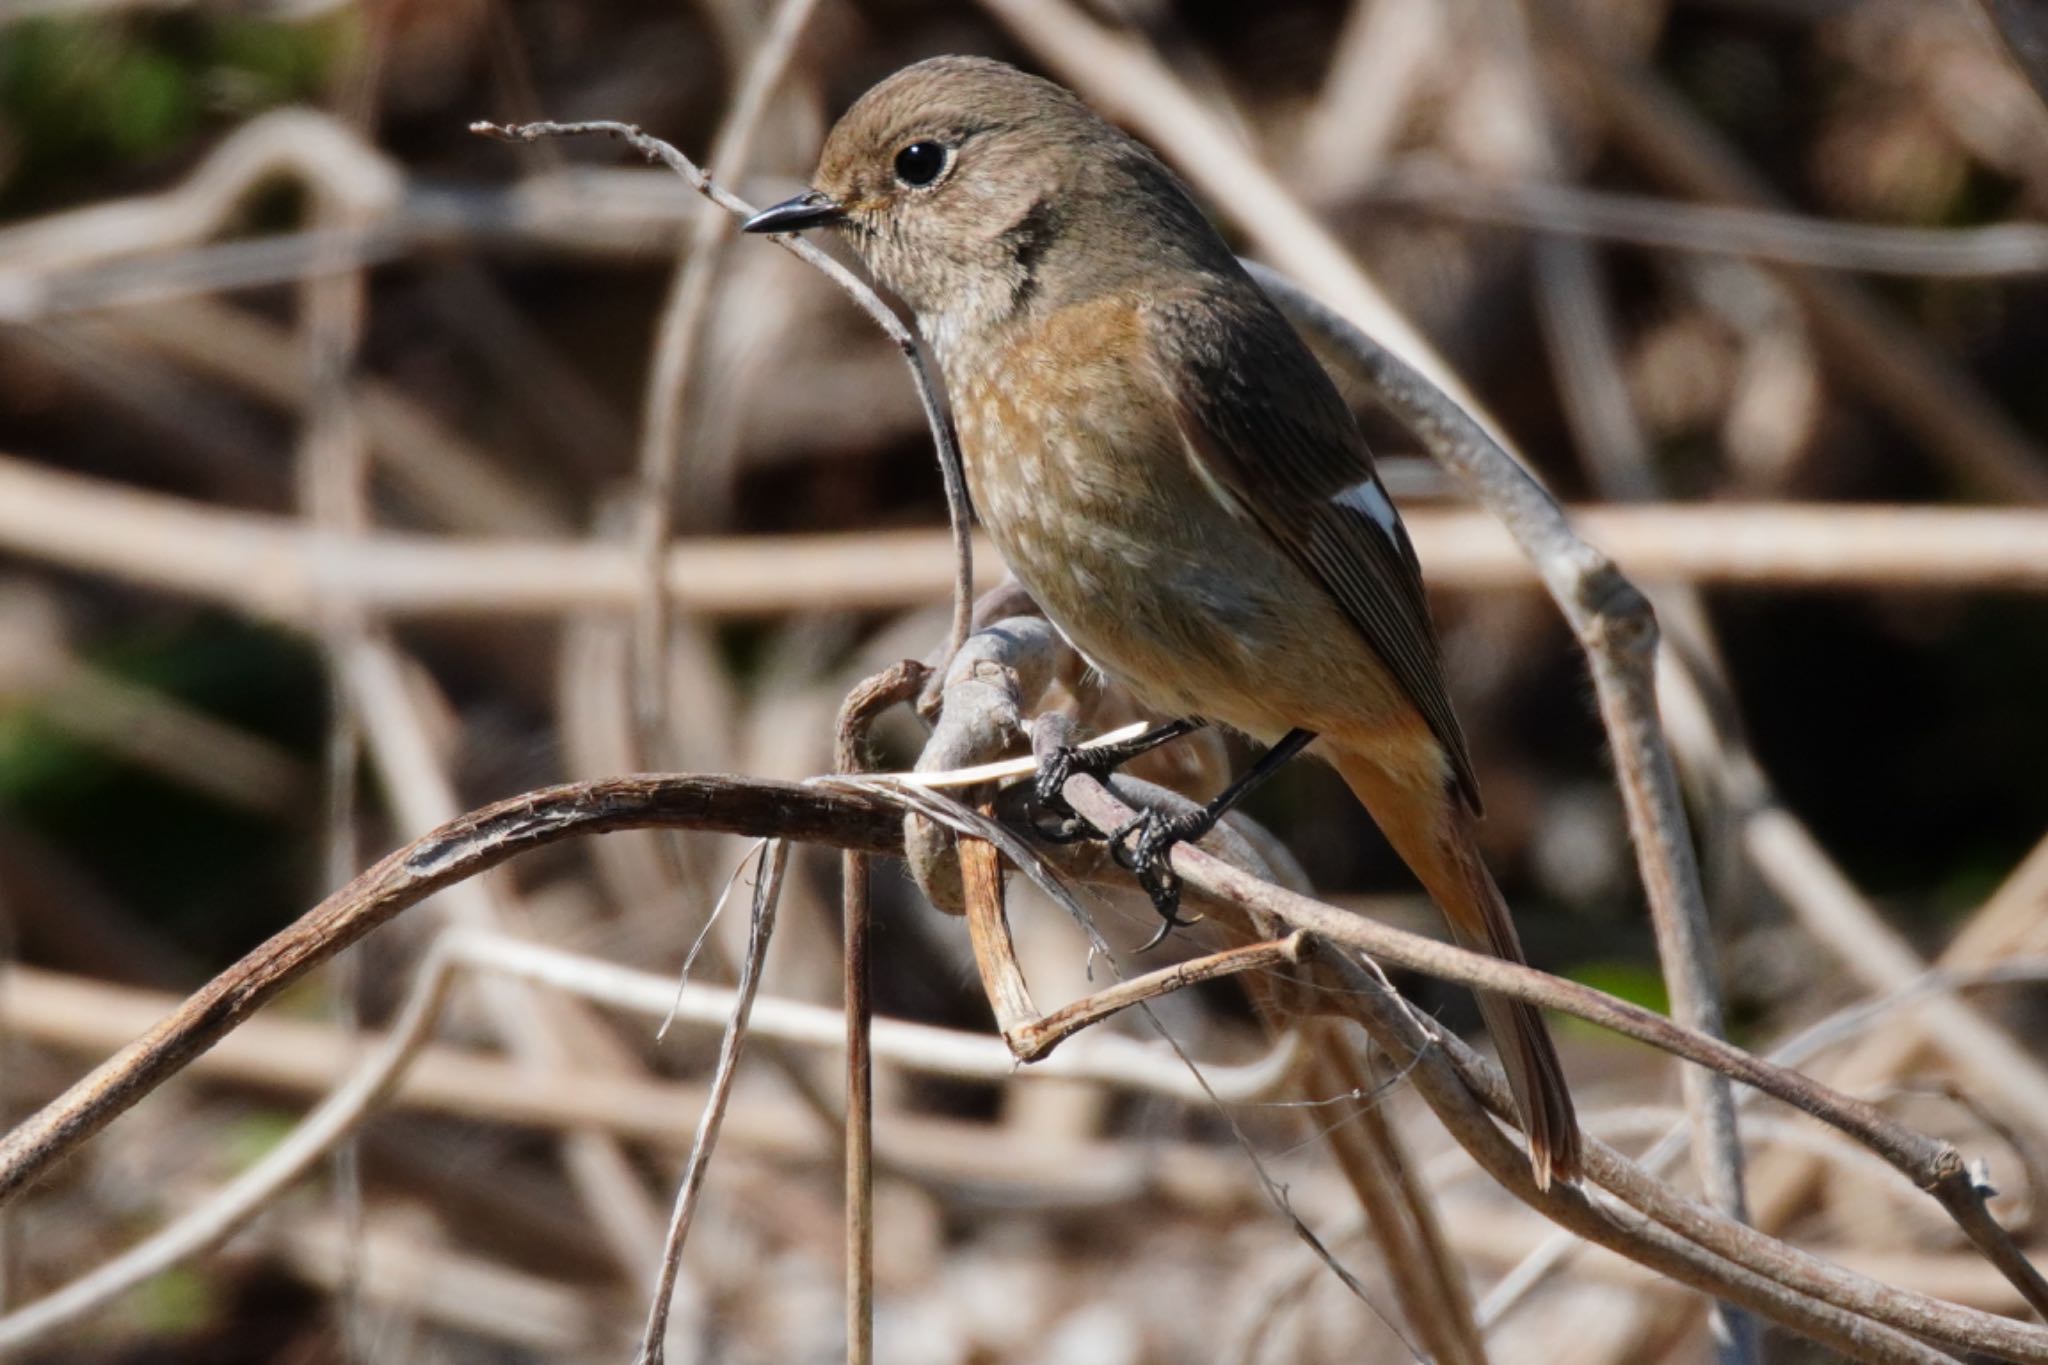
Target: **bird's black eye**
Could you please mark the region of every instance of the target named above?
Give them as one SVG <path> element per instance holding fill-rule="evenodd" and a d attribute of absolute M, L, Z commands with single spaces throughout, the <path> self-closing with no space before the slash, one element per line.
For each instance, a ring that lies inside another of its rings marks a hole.
<path fill-rule="evenodd" d="M 920 140 L 907 145 L 898 152 L 894 161 L 895 176 L 904 184 L 913 187 L 927 186 L 934 182 L 947 165 L 948 151 L 939 141 Z"/>

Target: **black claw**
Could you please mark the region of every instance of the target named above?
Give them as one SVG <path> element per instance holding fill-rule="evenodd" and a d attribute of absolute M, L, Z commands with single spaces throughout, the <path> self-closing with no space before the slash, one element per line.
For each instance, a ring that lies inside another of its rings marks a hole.
<path fill-rule="evenodd" d="M 1035 778 L 1034 791 L 1037 804 L 1045 810 L 1061 815 L 1070 817 L 1074 814 L 1062 795 L 1065 782 L 1078 771 L 1084 770 L 1086 757 L 1077 746 L 1061 746 L 1041 761 Z"/>
<path fill-rule="evenodd" d="M 1063 816 L 1074 815 L 1063 796 L 1063 788 L 1070 777 L 1083 773 L 1103 779 L 1124 764 L 1164 743 L 1199 729 L 1202 723 L 1191 718 L 1165 723 L 1144 734 L 1122 742 L 1085 747 L 1068 745 L 1058 747 L 1042 760 L 1034 781 L 1034 793 L 1039 807 Z"/>
<path fill-rule="evenodd" d="M 1288 732 L 1261 757 L 1258 763 L 1203 808 L 1170 817 L 1147 810 L 1110 834 L 1108 842 L 1114 860 L 1135 874 L 1162 919 L 1161 930 L 1144 948 L 1154 948 L 1173 929 L 1195 922 L 1178 917 L 1182 883 L 1169 865 L 1173 845 L 1202 837 L 1244 796 L 1317 739 L 1312 731 L 1298 729 Z M 1079 822 L 1061 795 L 1066 781 L 1077 772 L 1103 776 L 1131 758 L 1200 727 L 1203 722 L 1192 718 L 1171 722 L 1133 740 L 1086 749 L 1062 746 L 1042 760 L 1034 788 L 1040 810 L 1060 818 L 1056 833 L 1040 829 L 1054 839 L 1080 838 Z"/>
<path fill-rule="evenodd" d="M 1158 945 L 1173 928 L 1189 926 L 1197 921 L 1182 918 L 1178 915 L 1182 884 L 1169 861 L 1174 844 L 1201 837 L 1215 823 L 1205 810 L 1177 816 L 1166 816 L 1148 810 L 1117 829 L 1108 839 L 1113 858 L 1134 874 L 1163 921 L 1159 932 L 1140 952 Z"/>
<path fill-rule="evenodd" d="M 1162 917 L 1158 929 L 1147 941 L 1136 950 L 1137 955 L 1142 956 L 1160 945 L 1180 922 L 1174 918 Z"/>

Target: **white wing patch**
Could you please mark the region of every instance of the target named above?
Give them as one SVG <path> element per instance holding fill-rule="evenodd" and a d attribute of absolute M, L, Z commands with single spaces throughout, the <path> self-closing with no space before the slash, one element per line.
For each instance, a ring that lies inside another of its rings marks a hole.
<path fill-rule="evenodd" d="M 1373 477 L 1353 485 L 1332 497 L 1332 503 L 1363 513 L 1398 542 L 1399 519 L 1395 509 L 1377 478 Z"/>
<path fill-rule="evenodd" d="M 1249 520 L 1246 510 L 1234 493 L 1223 484 L 1211 470 L 1194 442 L 1186 437 L 1184 428 L 1182 445 L 1188 462 L 1198 481 L 1211 496 L 1232 516 L 1240 520 Z"/>

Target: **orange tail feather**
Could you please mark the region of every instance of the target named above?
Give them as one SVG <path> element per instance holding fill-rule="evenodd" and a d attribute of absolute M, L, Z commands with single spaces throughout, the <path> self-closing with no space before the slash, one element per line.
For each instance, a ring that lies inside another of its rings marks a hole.
<path fill-rule="evenodd" d="M 1457 944 L 1516 963 L 1526 962 L 1507 906 L 1478 852 L 1470 815 L 1445 783 L 1422 789 L 1400 782 L 1372 759 L 1339 750 L 1330 755 L 1339 772 L 1446 917 Z M 1522 1116 L 1537 1184 L 1546 1189 L 1553 1178 L 1575 1181 L 1580 1169 L 1580 1132 L 1561 1064 L 1540 1011 L 1526 1003 L 1479 992 L 1477 997 L 1486 1026 L 1494 1040 Z"/>

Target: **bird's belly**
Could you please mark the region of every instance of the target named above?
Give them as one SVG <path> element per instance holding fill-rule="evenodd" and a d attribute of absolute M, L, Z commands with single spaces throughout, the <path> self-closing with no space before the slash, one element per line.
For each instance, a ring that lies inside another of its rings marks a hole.
<path fill-rule="evenodd" d="M 1176 488 L 1172 472 L 1093 466 L 1084 480 L 1063 477 L 1057 452 L 1047 452 L 1034 470 L 1015 463 L 995 479 L 975 478 L 977 506 L 1011 570 L 1078 651 L 1095 667 L 1157 713 L 1212 718 L 1268 743 L 1295 726 L 1329 732 L 1385 723 L 1406 709 L 1391 679 L 1343 613 L 1260 529 L 1235 517 L 1183 465 Z"/>

